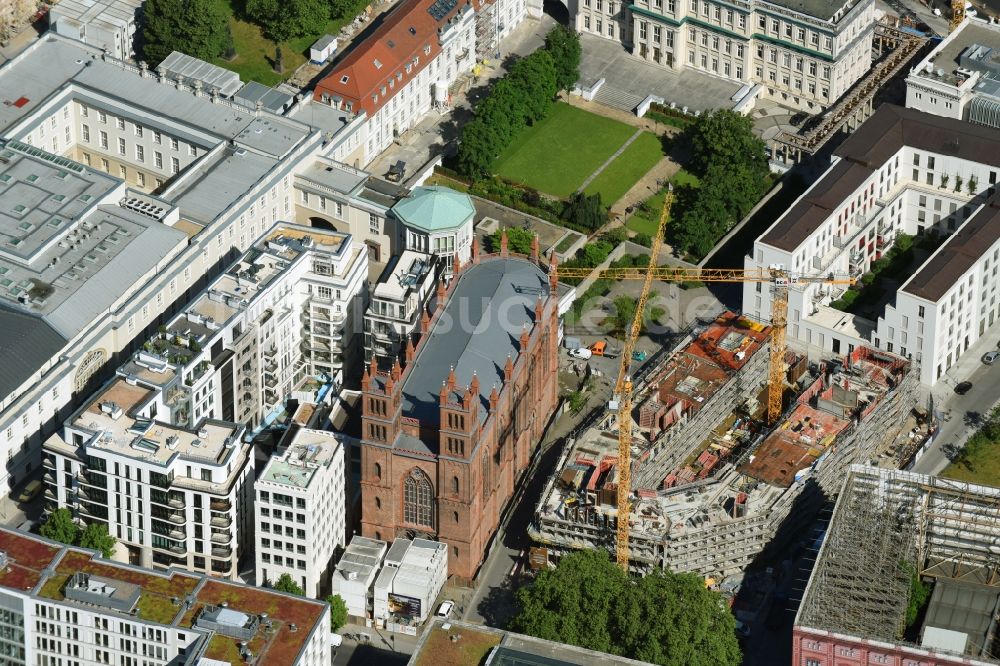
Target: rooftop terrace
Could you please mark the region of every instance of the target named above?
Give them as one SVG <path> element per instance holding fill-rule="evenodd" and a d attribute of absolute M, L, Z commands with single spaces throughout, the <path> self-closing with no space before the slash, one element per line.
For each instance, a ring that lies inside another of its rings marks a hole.
<path fill-rule="evenodd" d="M 195 619 L 204 609 L 226 605 L 233 611 L 257 618 L 266 613 L 268 618 L 260 623 L 259 629 L 250 641 L 251 649 L 261 664 L 290 665 L 315 631 L 327 632 L 327 626 L 320 623 L 326 611 L 326 603 L 267 590 L 176 571 L 162 573 L 101 559 L 95 552 L 49 542 L 40 537 L 0 527 L 0 551 L 8 554 L 8 563 L 0 574 L 0 587 L 71 605 L 79 602 L 73 600 L 74 590 L 67 595 L 67 585 L 75 574 L 87 574 L 92 592 L 108 600 L 99 604 L 109 615 L 119 614 L 156 624 L 178 627 L 193 627 L 196 634 L 207 632 L 195 626 Z M 204 656 L 237 664 L 243 663 L 239 653 L 239 641 L 219 633 L 211 636 Z M 130 608 L 124 609 L 118 607 L 122 601 Z M 138 598 L 134 605 L 130 603 L 137 592 Z"/>
<path fill-rule="evenodd" d="M 295 433 L 293 441 L 280 457 L 272 457 L 261 474 L 260 481 L 298 488 L 307 488 L 320 467 L 329 466 L 342 446 L 333 433 L 301 428 Z"/>

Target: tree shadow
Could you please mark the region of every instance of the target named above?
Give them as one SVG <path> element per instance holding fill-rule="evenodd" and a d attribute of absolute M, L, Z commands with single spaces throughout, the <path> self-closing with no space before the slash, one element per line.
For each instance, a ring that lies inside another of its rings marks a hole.
<path fill-rule="evenodd" d="M 966 411 L 963 418 L 964 424 L 969 427 L 977 428 L 977 429 L 983 425 L 985 421 L 982 413 L 975 411 Z"/>
<path fill-rule="evenodd" d="M 502 629 L 507 627 L 514 615 L 516 608 L 513 589 L 509 586 L 509 582 L 505 581 L 503 585 L 491 588 L 487 594 L 479 601 L 476 611 L 483 619 L 486 625 Z"/>

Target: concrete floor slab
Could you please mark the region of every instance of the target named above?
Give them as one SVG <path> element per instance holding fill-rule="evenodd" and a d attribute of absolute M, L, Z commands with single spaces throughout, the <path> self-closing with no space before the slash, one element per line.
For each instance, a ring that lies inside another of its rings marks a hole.
<path fill-rule="evenodd" d="M 730 98 L 741 88 L 740 84 L 694 70 L 686 69 L 677 72 L 643 61 L 627 52 L 619 42 L 605 39 L 592 35 L 585 34 L 580 36 L 583 49 L 580 70 L 580 81 L 587 87 L 603 77 L 606 81 L 605 88 L 624 93 L 628 97 L 637 97 L 641 100 L 650 94 L 658 95 L 667 101 L 696 110 L 703 110 L 722 107 L 729 108 L 734 104 Z"/>

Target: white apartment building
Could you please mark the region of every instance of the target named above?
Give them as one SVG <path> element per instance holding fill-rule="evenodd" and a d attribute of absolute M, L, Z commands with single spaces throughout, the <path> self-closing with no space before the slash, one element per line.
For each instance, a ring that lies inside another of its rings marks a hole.
<path fill-rule="evenodd" d="M 51 7 L 49 14 L 49 23 L 51 30 L 61 35 L 81 41 L 106 51 L 112 56 L 118 59 L 129 59 L 135 56 L 135 37 L 143 0 L 62 0 Z"/>
<path fill-rule="evenodd" d="M 345 366 L 361 364 L 359 332 L 367 294 L 368 253 L 347 234 L 282 222 L 273 226 L 248 251 L 148 341 L 132 361 L 118 371 L 129 378 L 137 367 L 169 366 L 179 381 L 164 389 L 171 397 L 169 422 L 188 427 L 205 417 L 257 426 L 267 412 L 281 405 L 294 387 L 306 378 L 315 377 L 340 389 Z"/>
<path fill-rule="evenodd" d="M 404 0 L 387 14 L 378 28 L 367 38 L 353 48 L 315 88 L 314 100 L 354 115 L 364 114 L 368 132 L 361 164 L 367 164 L 390 145 L 398 136 L 413 126 L 434 107 L 443 108 L 450 105 L 451 87 L 460 76 L 471 71 L 477 60 L 477 33 L 491 43 L 506 34 L 524 19 L 526 8 L 524 0 L 497 0 L 502 5 L 483 13 L 480 22 L 473 4 L 450 0 Z"/>
<path fill-rule="evenodd" d="M 396 242 L 397 252 L 408 250 L 433 254 L 441 259 L 443 274 L 451 275 L 456 259 L 465 265 L 471 260 L 476 209 L 469 195 L 441 186 L 417 186 L 391 208 L 391 217 L 396 223 Z"/>
<path fill-rule="evenodd" d="M 996 272 L 1000 265 L 1000 222 L 995 188 L 1000 170 L 1000 139 L 994 129 L 885 104 L 836 150 L 833 165 L 754 243 L 753 254 L 744 262 L 747 269 L 782 266 L 794 275 L 861 276 L 892 247 L 899 233 L 922 236 L 935 231 L 943 239 L 912 274 L 902 276 L 899 288 L 880 303 L 875 320 L 828 307 L 844 293 L 844 286 L 791 284 L 788 305 L 788 340 L 837 354 L 846 354 L 862 343 L 918 361 L 921 383 L 932 386 L 1000 316 Z M 766 285 L 746 284 L 743 297 L 743 313 L 765 321 L 771 316 L 771 294 Z"/>
<path fill-rule="evenodd" d="M 967 18 L 932 50 L 919 64 L 912 69 L 906 79 L 906 107 L 949 118 L 963 119 L 996 128 L 1000 126 L 1000 63 L 996 60 L 1000 54 L 1000 25 L 973 18 Z"/>
<path fill-rule="evenodd" d="M 412 342 L 414 332 L 418 330 L 440 278 L 441 264 L 435 255 L 406 250 L 400 255 L 394 257 L 386 267 L 372 291 L 369 305 L 364 318 L 364 337 L 365 359 L 369 363 L 374 356 L 385 367 L 391 366 L 393 362 L 406 352 L 407 340 Z"/>
<path fill-rule="evenodd" d="M 255 484 L 256 541 L 255 558 L 256 582 L 275 581 L 286 573 L 299 584 L 309 597 L 320 598 L 329 588 L 334 556 L 346 544 L 345 446 L 335 433 L 301 428 L 294 435 L 289 445 L 269 460 Z"/>
<path fill-rule="evenodd" d="M 7 666 L 86 666 L 105 664 L 120 666 L 197 666 L 232 663 L 230 655 L 276 666 L 330 666 L 328 603 L 203 576 L 177 572 L 159 572 L 102 560 L 91 551 L 67 547 L 26 533 L 0 528 L 0 561 L 3 571 L 0 581 L 0 661 Z"/>
<path fill-rule="evenodd" d="M 790 106 L 811 109 L 827 107 L 852 86 L 871 67 L 871 48 L 875 19 L 875 0 L 738 0 L 732 3 L 719 0 L 636 0 L 633 4 L 612 0 L 579 0 L 572 20 L 579 31 L 622 42 L 639 58 L 673 70 L 690 68 L 730 80 L 762 87 L 761 94 Z"/>
<path fill-rule="evenodd" d="M 158 417 L 169 412 L 162 387 L 138 377 L 113 379 L 66 422 L 61 433 L 54 434 L 43 444 L 47 509 L 67 507 L 84 523 L 101 522 L 129 550 L 129 562 L 161 570 L 175 567 L 235 580 L 238 560 L 250 546 L 254 458 L 252 445 L 243 441 L 243 425 L 203 418 L 190 428 L 174 426 Z"/>

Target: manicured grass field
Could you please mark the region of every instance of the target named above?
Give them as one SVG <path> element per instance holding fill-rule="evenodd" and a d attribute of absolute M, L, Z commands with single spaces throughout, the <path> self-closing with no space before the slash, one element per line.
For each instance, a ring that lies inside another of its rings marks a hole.
<path fill-rule="evenodd" d="M 495 173 L 510 180 L 523 183 L 540 191 L 559 197 L 567 197 L 578 189 L 585 179 L 605 162 L 635 131 L 632 127 L 608 118 L 595 115 L 563 103 L 557 103 L 543 121 L 523 131 L 498 159 L 494 167 Z"/>
<path fill-rule="evenodd" d="M 585 189 L 586 194 L 600 193 L 602 201 L 607 206 L 614 204 L 664 156 L 660 141 L 653 133 L 643 132 L 630 144 L 628 148 L 600 173 Z"/>
<path fill-rule="evenodd" d="M 643 233 L 651 236 L 655 234 L 658 226 L 659 216 L 665 195 L 665 190 L 661 190 L 645 201 L 649 211 L 638 211 L 630 217 L 626 223 L 626 227 L 636 233 Z M 696 187 L 700 184 L 698 178 L 681 168 L 671 180 L 675 188 L 683 186 L 691 186 Z"/>
<path fill-rule="evenodd" d="M 258 25 L 239 19 L 235 6 L 240 0 L 222 0 L 232 15 L 230 21 L 234 44 L 237 55 L 231 61 L 216 57 L 214 64 L 238 73 L 244 82 L 253 80 L 272 87 L 291 75 L 299 65 L 307 60 L 309 47 L 323 34 L 337 35 L 342 27 L 353 19 L 366 5 L 357 3 L 357 11 L 353 12 L 346 18 L 328 20 L 325 24 L 317 25 L 313 34 L 291 39 L 281 43 L 284 72 L 280 74 L 274 71 L 272 64 L 276 54 L 275 43 L 264 37 Z"/>
<path fill-rule="evenodd" d="M 1000 487 L 1000 441 L 982 439 L 978 446 L 966 446 L 958 460 L 950 464 L 942 471 L 941 476 L 956 480 L 996 487 Z"/>

